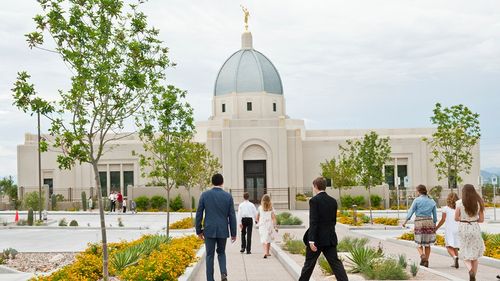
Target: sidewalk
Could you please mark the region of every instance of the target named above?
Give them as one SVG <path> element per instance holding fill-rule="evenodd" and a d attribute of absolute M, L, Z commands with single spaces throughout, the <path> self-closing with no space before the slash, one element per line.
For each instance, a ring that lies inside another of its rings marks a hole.
<path fill-rule="evenodd" d="M 242 254 L 239 252 L 241 244 L 240 235 L 239 231 L 237 240 L 233 245 L 228 238 L 226 246 L 226 255 L 228 275 L 228 281 L 261 281 L 265 280 L 282 281 L 292 281 L 294 280 L 281 264 L 276 257 L 272 256 L 265 259 L 263 257 L 263 248 L 258 235 L 258 229 L 254 228 L 252 234 L 252 254 L 248 255 L 246 253 Z M 206 279 L 205 266 L 205 262 L 204 262 L 195 276 L 194 280 L 201 281 Z M 214 268 L 214 280 L 220 280 L 220 275 L 217 257 L 215 255 Z"/>

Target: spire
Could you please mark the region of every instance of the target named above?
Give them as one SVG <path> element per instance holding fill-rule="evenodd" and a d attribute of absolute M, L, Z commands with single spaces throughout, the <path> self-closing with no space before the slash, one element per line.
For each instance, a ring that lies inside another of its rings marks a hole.
<path fill-rule="evenodd" d="M 253 49 L 252 34 L 250 33 L 252 32 L 246 31 L 242 33 L 242 49 Z"/>

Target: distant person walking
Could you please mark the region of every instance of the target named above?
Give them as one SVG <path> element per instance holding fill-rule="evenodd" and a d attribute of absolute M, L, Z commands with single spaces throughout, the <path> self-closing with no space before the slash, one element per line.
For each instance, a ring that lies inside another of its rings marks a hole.
<path fill-rule="evenodd" d="M 455 215 L 456 203 L 459 199 L 457 193 L 451 192 L 447 198 L 447 206 L 442 207 L 442 215 L 441 219 L 436 227 L 436 232 L 444 223 L 445 227 L 445 245 L 449 254 L 453 259 L 452 267 L 459 268 L 458 255 L 459 248 L 458 227 L 458 223 L 455 219 Z"/>
<path fill-rule="evenodd" d="M 469 281 L 475 281 L 478 269 L 478 258 L 483 256 L 485 248 L 484 242 L 482 238 L 481 231 L 479 224 L 480 223 L 484 222 L 484 203 L 472 184 L 465 184 L 462 190 L 462 200 L 456 201 L 455 220 L 459 222 L 458 233 L 460 244 L 460 256 L 464 261 L 469 272 Z"/>
<path fill-rule="evenodd" d="M 417 248 L 421 258 L 420 265 L 427 267 L 429 266 L 429 259 L 431 251 L 431 246 L 436 242 L 436 235 L 435 233 L 436 229 L 435 224 L 437 221 L 437 210 L 435 201 L 428 196 L 426 187 L 422 185 L 417 186 L 418 197 L 413 202 L 411 207 L 408 212 L 405 222 L 403 223 L 403 227 L 405 227 L 407 223 L 415 213 L 414 240 L 418 247 Z"/>
<path fill-rule="evenodd" d="M 89 196 L 88 201 L 88 206 L 89 212 L 91 212 L 93 208 L 93 203 L 92 196 Z"/>
<path fill-rule="evenodd" d="M 122 212 L 125 213 L 126 213 L 127 207 L 127 198 L 125 198 L 123 199 L 122 208 Z"/>
<path fill-rule="evenodd" d="M 196 214 L 196 232 L 199 237 L 205 241 L 206 253 L 206 275 L 207 281 L 214 281 L 214 257 L 216 251 L 217 254 L 222 281 L 227 281 L 228 272 L 226 266 L 226 259 L 225 250 L 227 238 L 230 236 L 233 243 L 236 241 L 236 234 L 237 230 L 236 223 L 236 216 L 234 208 L 234 203 L 232 195 L 222 189 L 223 183 L 223 176 L 219 174 L 212 175 L 213 188 L 202 193 L 199 202 L 198 208 Z"/>
<path fill-rule="evenodd" d="M 254 204 L 249 201 L 249 193 L 245 192 L 243 195 L 244 201 L 238 205 L 237 221 L 239 222 L 239 226 L 241 230 L 241 248 L 240 252 L 244 253 L 246 249 L 246 254 L 251 254 L 252 230 L 254 221 L 256 221 L 257 210 Z"/>
<path fill-rule="evenodd" d="M 278 231 L 277 226 L 276 216 L 272 204 L 270 196 L 268 194 L 264 194 L 261 200 L 261 204 L 258 209 L 258 213 L 256 219 L 259 229 L 260 240 L 263 245 L 264 250 L 264 254 L 263 258 L 267 258 L 270 254 L 270 242 L 274 241 Z"/>
<path fill-rule="evenodd" d="M 121 211 L 122 209 L 123 200 L 123 196 L 121 192 L 119 190 L 116 196 L 116 200 L 118 204 L 118 210 Z"/>
<path fill-rule="evenodd" d="M 136 208 L 136 202 L 133 200 L 131 200 L 131 205 L 130 203 L 131 207 L 131 211 L 133 214 L 137 213 Z"/>
<path fill-rule="evenodd" d="M 109 198 L 110 202 L 110 212 L 115 212 L 116 206 L 116 198 L 117 200 L 116 196 L 115 191 L 112 191 L 108 198 Z"/>
<path fill-rule="evenodd" d="M 322 177 L 318 177 L 313 182 L 313 191 L 315 195 L 309 200 L 310 213 L 309 214 L 309 228 L 305 233 L 303 239 L 306 246 L 306 257 L 299 281 L 305 281 L 309 280 L 312 274 L 318 258 L 321 253 L 325 256 L 335 276 L 337 281 L 349 281 L 343 265 L 338 257 L 337 248 L 338 241 L 335 229 L 336 222 L 337 204 L 336 200 L 330 196 L 325 192 L 326 186 L 326 180 Z"/>

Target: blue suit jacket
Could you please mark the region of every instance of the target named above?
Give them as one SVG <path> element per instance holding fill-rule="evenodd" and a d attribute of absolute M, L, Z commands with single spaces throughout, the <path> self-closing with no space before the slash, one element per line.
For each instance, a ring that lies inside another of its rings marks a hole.
<path fill-rule="evenodd" d="M 210 190 L 206 191 L 201 194 L 196 214 L 196 233 L 198 234 L 203 233 L 206 238 L 228 238 L 231 232 L 231 237 L 236 237 L 236 217 L 234 207 L 234 202 L 232 196 L 221 188 L 215 188 L 215 187 Z M 204 222 L 202 227 L 203 214 L 205 213 Z"/>

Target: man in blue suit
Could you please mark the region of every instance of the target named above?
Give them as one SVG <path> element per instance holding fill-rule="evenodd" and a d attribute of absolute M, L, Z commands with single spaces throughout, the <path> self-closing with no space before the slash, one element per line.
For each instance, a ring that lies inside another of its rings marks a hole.
<path fill-rule="evenodd" d="M 196 214 L 196 232 L 199 237 L 205 241 L 206 253 L 206 271 L 207 281 L 214 281 L 214 261 L 215 249 L 217 245 L 218 260 L 222 281 L 227 281 L 227 275 L 225 249 L 227 239 L 231 233 L 231 240 L 234 244 L 236 240 L 236 220 L 233 197 L 222 189 L 223 181 L 223 176 L 219 174 L 212 175 L 212 184 L 215 186 L 210 190 L 206 191 L 201 194 L 198 207 Z M 205 216 L 203 220 L 203 213 Z"/>

